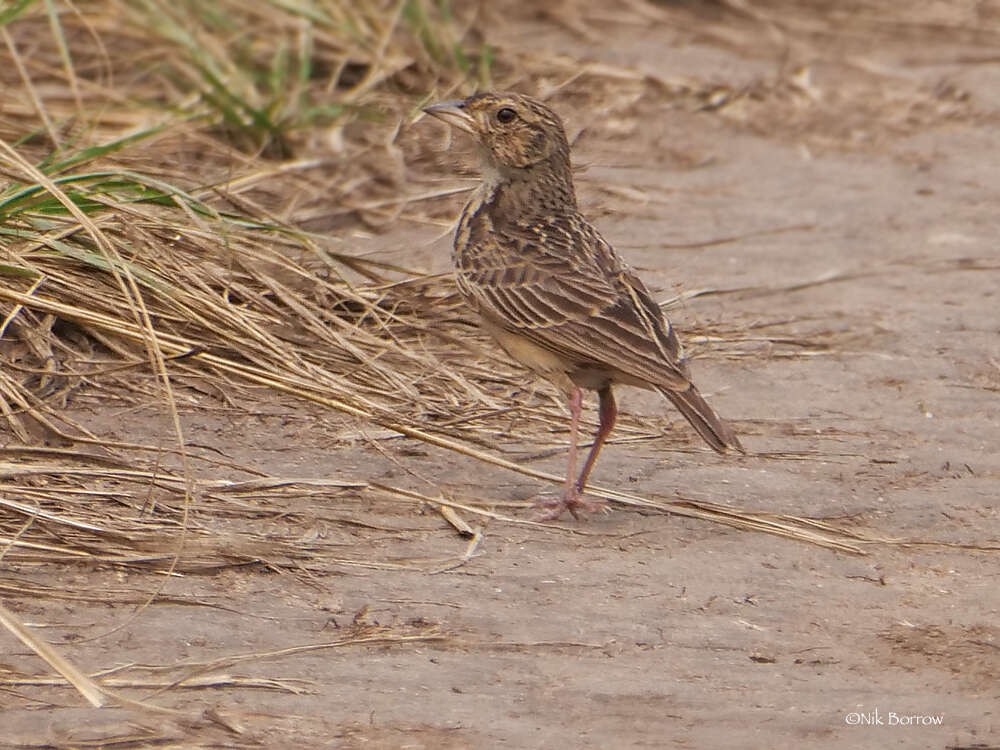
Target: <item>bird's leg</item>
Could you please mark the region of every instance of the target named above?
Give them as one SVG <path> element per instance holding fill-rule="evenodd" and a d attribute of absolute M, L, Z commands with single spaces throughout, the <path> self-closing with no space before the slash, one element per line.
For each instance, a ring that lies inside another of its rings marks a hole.
<path fill-rule="evenodd" d="M 579 421 L 582 409 L 582 390 L 574 385 L 569 396 L 570 420 L 570 440 L 567 470 L 563 493 L 563 505 L 571 510 L 576 518 L 572 505 L 578 500 L 579 492 L 574 479 L 577 464 Z"/>
<path fill-rule="evenodd" d="M 609 385 L 599 390 L 599 426 L 594 437 L 591 449 L 576 484 L 577 491 L 583 494 L 588 479 L 600 451 L 607 437 L 615 425 L 617 414 L 617 408 L 611 386 Z"/>
<path fill-rule="evenodd" d="M 579 478 L 575 480 L 578 446 L 579 423 L 582 407 L 582 390 L 574 385 L 569 396 L 570 420 L 570 440 L 567 471 L 562 497 L 554 503 L 543 504 L 547 509 L 541 520 L 554 520 L 562 514 L 563 510 L 568 509 L 575 518 L 579 518 L 578 509 L 594 511 L 602 507 L 601 503 L 586 502 L 581 496 L 587 478 L 600 450 L 601 445 L 614 424 L 617 411 L 610 387 L 600 390 L 600 424 L 595 441 Z"/>

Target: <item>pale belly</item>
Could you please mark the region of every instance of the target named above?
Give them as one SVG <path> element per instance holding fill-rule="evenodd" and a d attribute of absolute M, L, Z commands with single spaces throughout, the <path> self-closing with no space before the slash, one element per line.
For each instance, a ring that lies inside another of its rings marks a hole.
<path fill-rule="evenodd" d="M 575 386 L 587 389 L 598 390 L 615 383 L 630 384 L 645 388 L 651 388 L 648 383 L 623 376 L 612 368 L 595 364 L 567 361 L 551 351 L 522 336 L 510 332 L 482 318 L 483 328 L 491 335 L 511 358 L 549 380 L 559 388 L 568 392 Z"/>

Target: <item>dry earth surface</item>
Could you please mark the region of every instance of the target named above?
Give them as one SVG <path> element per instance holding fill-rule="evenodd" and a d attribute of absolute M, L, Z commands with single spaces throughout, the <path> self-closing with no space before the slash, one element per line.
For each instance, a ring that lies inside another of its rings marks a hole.
<path fill-rule="evenodd" d="M 483 535 L 473 551 L 433 507 L 388 494 L 299 490 L 246 511 L 217 533 L 297 536 L 306 554 L 300 567 L 271 564 L 267 548 L 255 548 L 256 565 L 214 566 L 168 579 L 139 572 L 37 567 L 18 571 L 23 580 L 80 596 L 11 599 L 8 604 L 90 672 L 129 665 L 126 695 L 182 712 L 182 717 L 129 708 L 88 709 L 65 687 L 7 687 L 0 744 L 21 747 L 192 747 L 477 748 L 621 747 L 1000 748 L 1000 565 L 1000 408 L 1000 213 L 1000 66 L 987 50 L 1000 34 L 1000 11 L 979 8 L 996 35 L 983 37 L 965 6 L 934 5 L 924 18 L 852 25 L 778 3 L 769 16 L 658 6 L 665 18 L 640 27 L 581 10 L 577 29 L 542 15 L 510 18 L 495 31 L 501 47 L 540 47 L 660 79 L 623 80 L 618 97 L 554 96 L 574 137 L 582 206 L 663 298 L 703 289 L 669 311 L 677 328 L 716 331 L 722 342 L 692 341 L 694 379 L 745 439 L 747 457 L 720 457 L 701 447 L 664 400 L 623 388 L 622 407 L 658 439 L 631 439 L 627 426 L 605 450 L 593 481 L 655 499 L 693 498 L 745 509 L 823 519 L 858 535 L 859 555 L 716 523 L 614 504 L 584 520 L 532 525 L 528 502 L 544 483 L 262 391 L 236 408 L 194 390 L 182 392 L 182 419 L 188 441 L 273 476 L 359 478 L 487 506 L 520 522 L 463 514 Z M 446 270 L 449 241 L 442 229 L 402 221 L 370 241 L 370 252 L 408 264 Z M 160 414 L 115 408 L 81 391 L 70 404 L 81 422 L 120 440 L 170 442 Z M 565 432 L 511 454 L 533 468 L 561 472 Z M 185 664 L 192 681 L 157 692 L 157 666 Z M 6 644 L 3 661 L 23 672 L 45 672 L 33 654 Z M 704 83 L 703 107 L 665 94 L 678 80 Z M 427 149 L 440 149 L 444 131 L 425 119 Z M 215 477 L 246 478 L 237 468 L 214 467 Z"/>

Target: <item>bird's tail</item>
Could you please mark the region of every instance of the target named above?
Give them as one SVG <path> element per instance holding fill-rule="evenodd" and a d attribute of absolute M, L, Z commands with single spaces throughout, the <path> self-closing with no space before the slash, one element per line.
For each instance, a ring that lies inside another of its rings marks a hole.
<path fill-rule="evenodd" d="M 671 390 L 661 387 L 660 392 L 669 399 L 710 447 L 720 453 L 725 453 L 728 447 L 746 453 L 733 430 L 714 411 L 703 398 L 693 384 L 682 391 Z"/>

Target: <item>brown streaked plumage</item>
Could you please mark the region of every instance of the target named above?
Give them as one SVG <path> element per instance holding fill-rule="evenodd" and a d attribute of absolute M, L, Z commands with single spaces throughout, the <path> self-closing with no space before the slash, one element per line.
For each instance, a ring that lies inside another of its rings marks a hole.
<path fill-rule="evenodd" d="M 453 256 L 458 286 L 467 302 L 478 312 L 484 326 L 511 357 L 556 383 L 568 393 L 571 413 L 571 442 L 566 483 L 560 502 L 548 508 L 550 518 L 558 517 L 564 509 L 592 508 L 581 496 L 602 444 L 613 427 L 617 411 L 611 388 L 616 383 L 658 390 L 674 404 L 708 445 L 720 453 L 729 448 L 743 450 L 734 432 L 715 413 L 692 384 L 680 343 L 646 286 L 578 211 L 571 172 L 569 147 L 561 121 L 549 107 L 533 98 L 513 93 L 480 93 L 462 100 L 446 101 L 427 107 L 424 111 L 476 137 L 484 179 L 462 212 L 456 233 Z M 574 482 L 577 433 L 583 387 L 599 393 L 599 427 L 581 473 Z"/>

